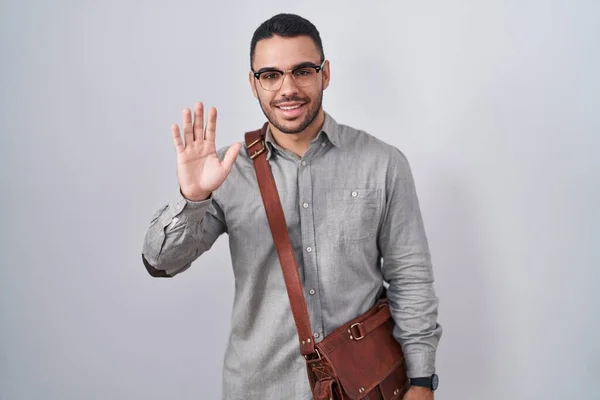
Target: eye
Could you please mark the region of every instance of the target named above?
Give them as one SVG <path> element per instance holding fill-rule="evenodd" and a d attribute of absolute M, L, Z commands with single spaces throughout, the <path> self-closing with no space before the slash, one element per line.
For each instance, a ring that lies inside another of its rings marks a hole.
<path fill-rule="evenodd" d="M 266 72 L 260 75 L 260 79 L 267 80 L 275 80 L 279 78 L 282 75 L 276 72 Z"/>
<path fill-rule="evenodd" d="M 294 70 L 294 75 L 297 76 L 302 76 L 311 75 L 314 71 L 314 69 L 310 68 L 302 68 L 295 71 Z"/>

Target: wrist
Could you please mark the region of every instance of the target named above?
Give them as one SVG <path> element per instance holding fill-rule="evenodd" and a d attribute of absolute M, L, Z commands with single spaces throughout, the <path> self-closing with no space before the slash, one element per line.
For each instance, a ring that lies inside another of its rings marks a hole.
<path fill-rule="evenodd" d="M 410 389 L 415 392 L 420 393 L 433 393 L 434 391 L 432 389 L 428 388 L 422 386 L 410 385 Z"/>
<path fill-rule="evenodd" d="M 209 195 L 205 195 L 198 197 L 188 197 L 184 196 L 185 199 L 191 202 L 199 202 L 204 201 L 210 198 L 211 194 L 207 194 Z"/>
<path fill-rule="evenodd" d="M 180 188 L 180 192 L 184 199 L 193 202 L 200 202 L 208 199 L 211 197 L 212 193 L 204 194 L 189 195 L 184 194 L 182 190 Z"/>

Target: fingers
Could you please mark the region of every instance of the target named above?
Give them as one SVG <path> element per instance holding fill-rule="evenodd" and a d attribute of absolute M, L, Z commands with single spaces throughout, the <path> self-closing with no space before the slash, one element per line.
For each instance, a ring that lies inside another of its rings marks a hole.
<path fill-rule="evenodd" d="M 173 124 L 171 127 L 171 131 L 176 150 L 178 153 L 184 151 L 185 147 L 182 139 L 180 133 L 179 128 L 177 124 Z"/>
<path fill-rule="evenodd" d="M 204 117 L 203 102 L 196 102 L 194 109 L 194 118 L 193 129 L 195 140 L 203 140 L 204 136 L 203 128 L 204 126 Z"/>
<path fill-rule="evenodd" d="M 207 141 L 215 143 L 216 130 L 217 112 L 216 108 L 212 107 L 211 107 L 209 111 L 207 124 L 204 139 Z"/>
<path fill-rule="evenodd" d="M 203 102 L 197 102 L 194 107 L 194 116 L 192 122 L 192 112 L 187 108 L 182 111 L 182 125 L 185 143 L 182 142 L 178 126 L 173 124 L 172 129 L 173 139 L 179 138 L 177 143 L 176 141 L 176 147 L 178 150 L 183 150 L 189 144 L 195 141 L 203 141 L 205 138 Z M 206 135 L 211 142 L 215 141 L 217 112 L 214 107 L 209 110 L 209 115 L 206 130 Z"/>
<path fill-rule="evenodd" d="M 194 132 L 192 122 L 191 111 L 187 108 L 185 109 L 184 109 L 182 113 L 184 138 L 185 138 L 185 144 L 186 146 L 194 141 Z"/>
<path fill-rule="evenodd" d="M 233 165 L 242 147 L 242 143 L 236 143 L 232 145 L 231 145 L 227 151 L 224 157 L 222 163 L 228 175 L 229 171 L 230 172 Z"/>

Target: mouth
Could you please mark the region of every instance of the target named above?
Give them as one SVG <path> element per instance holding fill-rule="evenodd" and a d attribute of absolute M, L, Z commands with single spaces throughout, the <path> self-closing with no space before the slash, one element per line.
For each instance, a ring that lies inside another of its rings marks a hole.
<path fill-rule="evenodd" d="M 293 103 L 283 103 L 276 106 L 276 107 L 283 116 L 287 118 L 295 118 L 299 116 L 304 112 L 304 108 L 306 107 L 306 103 L 300 102 L 295 102 Z"/>

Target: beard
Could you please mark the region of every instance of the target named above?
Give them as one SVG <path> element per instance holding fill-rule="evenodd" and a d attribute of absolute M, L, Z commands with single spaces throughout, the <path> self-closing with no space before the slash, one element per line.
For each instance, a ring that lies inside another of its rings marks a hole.
<path fill-rule="evenodd" d="M 259 98 L 259 104 L 267 120 L 281 132 L 287 134 L 298 134 L 305 130 L 317 117 L 322 105 L 323 96 L 323 92 L 322 90 L 315 102 L 295 96 L 283 98 L 276 103 L 272 103 L 267 108 Z M 308 111 L 300 124 L 296 127 L 292 127 L 284 125 L 284 121 L 276 117 L 275 112 L 276 104 L 286 102 L 293 102 L 291 101 L 304 102 L 308 109 Z"/>

